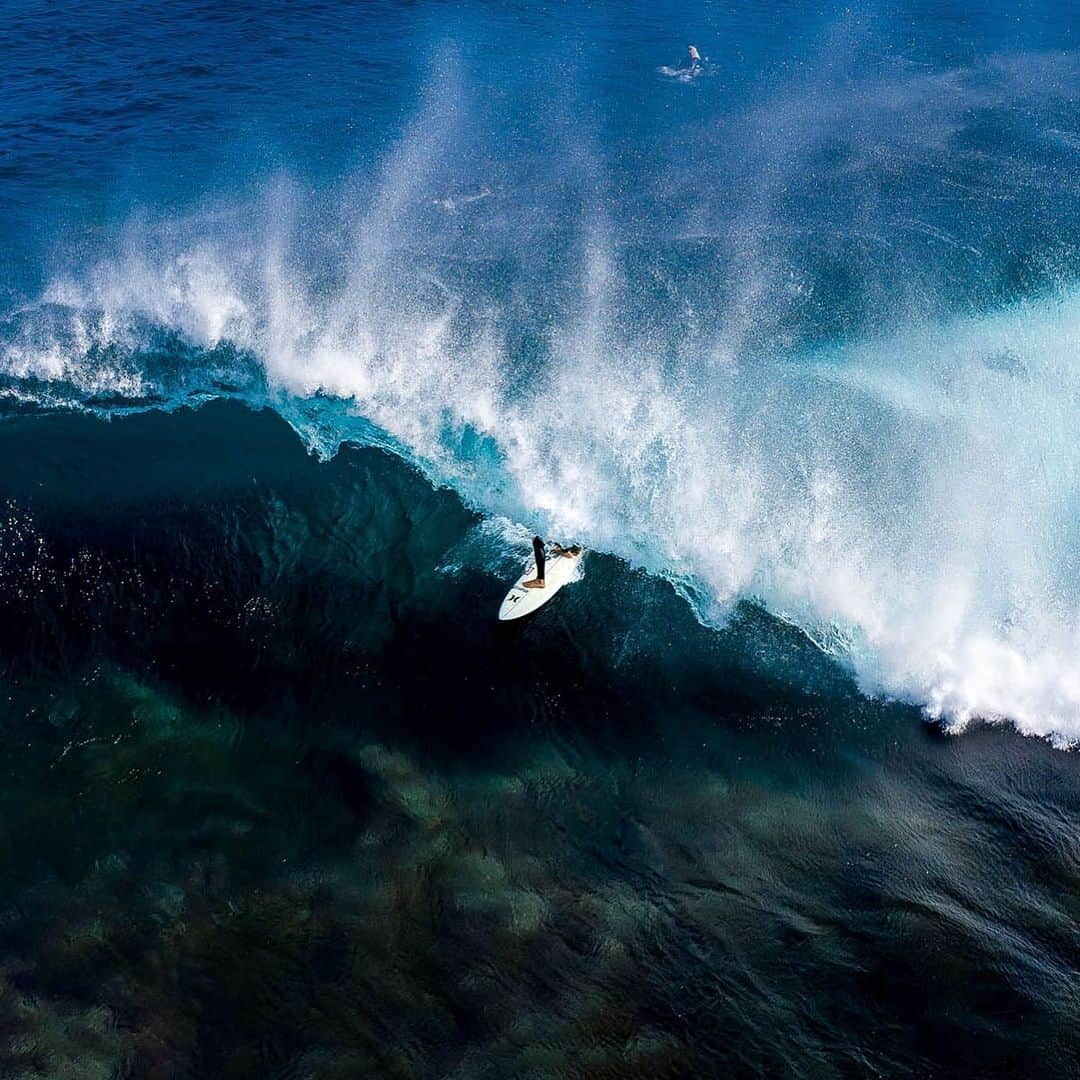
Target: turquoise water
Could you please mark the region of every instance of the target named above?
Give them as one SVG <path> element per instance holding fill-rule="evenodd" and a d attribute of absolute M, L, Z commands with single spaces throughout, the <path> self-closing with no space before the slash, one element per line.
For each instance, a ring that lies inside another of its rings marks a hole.
<path fill-rule="evenodd" d="M 8 14 L 0 108 L 0 725 L 7 750 L 2 915 L 4 1074 L 105 1076 L 1068 1075 L 1077 1069 L 1076 742 L 1080 735 L 1078 522 L 1077 25 L 1062 6 L 881 5 L 868 13 L 793 5 L 325 5 L 19 6 Z M 492 617 L 536 530 L 588 546 L 584 577 L 530 623 L 505 634 Z M 680 67 L 692 41 L 706 59 L 693 74 Z"/>

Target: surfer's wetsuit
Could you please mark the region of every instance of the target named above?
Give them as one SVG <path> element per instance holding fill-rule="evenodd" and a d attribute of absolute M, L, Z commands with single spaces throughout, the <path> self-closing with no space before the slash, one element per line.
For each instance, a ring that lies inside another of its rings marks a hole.
<path fill-rule="evenodd" d="M 536 567 L 536 578 L 539 580 L 544 580 L 545 574 L 545 564 L 546 560 L 544 544 L 542 538 L 538 536 L 534 536 L 533 541 L 533 545 Z"/>
<path fill-rule="evenodd" d="M 546 557 L 545 544 L 542 538 L 534 535 L 533 545 L 536 568 L 536 579 L 543 581 L 545 577 L 545 571 Z M 564 549 L 559 543 L 553 543 L 554 556 L 577 556 L 581 550 L 581 546 L 576 544 Z"/>

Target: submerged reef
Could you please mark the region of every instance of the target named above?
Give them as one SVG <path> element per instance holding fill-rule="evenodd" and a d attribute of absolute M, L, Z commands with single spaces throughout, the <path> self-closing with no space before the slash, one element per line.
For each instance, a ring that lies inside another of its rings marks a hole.
<path fill-rule="evenodd" d="M 517 542 L 383 451 L 346 449 L 329 463 L 310 458 L 280 417 L 219 404 L 105 422 L 75 415 L 21 417 L 0 428 L 11 469 L 0 482 L 0 642 L 3 658 L 4 803 L 0 892 L 0 1072 L 11 1077 L 635 1077 L 730 1075 L 1062 1075 L 1078 1063 L 1067 1019 L 1075 1009 L 1075 845 L 1066 824 L 1080 803 L 1070 756 L 999 730 L 936 736 L 912 709 L 869 700 L 799 632 L 747 606 L 722 633 L 703 628 L 671 586 L 593 553 L 583 578 L 533 621 L 507 634 L 493 613 L 518 564 Z"/>

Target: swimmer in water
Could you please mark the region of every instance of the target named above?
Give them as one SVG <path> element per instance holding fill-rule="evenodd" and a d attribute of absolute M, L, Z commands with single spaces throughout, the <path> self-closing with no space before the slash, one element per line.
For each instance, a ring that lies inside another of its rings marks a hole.
<path fill-rule="evenodd" d="M 658 70 L 663 75 L 674 78 L 682 82 L 687 82 L 703 73 L 705 60 L 695 45 L 688 45 L 686 58 L 676 67 L 661 66 Z"/>

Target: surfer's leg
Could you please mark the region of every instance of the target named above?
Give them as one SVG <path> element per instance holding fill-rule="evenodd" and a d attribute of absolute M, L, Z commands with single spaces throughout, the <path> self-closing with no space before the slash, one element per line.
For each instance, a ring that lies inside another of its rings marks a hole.
<path fill-rule="evenodd" d="M 541 588 L 545 586 L 545 556 L 543 539 L 538 536 L 534 536 L 533 541 L 533 545 L 536 568 L 536 577 L 523 583 L 525 587 L 534 588 Z"/>

